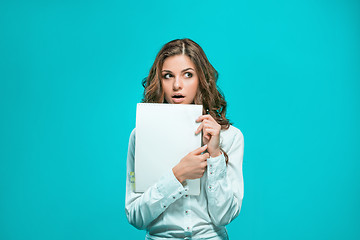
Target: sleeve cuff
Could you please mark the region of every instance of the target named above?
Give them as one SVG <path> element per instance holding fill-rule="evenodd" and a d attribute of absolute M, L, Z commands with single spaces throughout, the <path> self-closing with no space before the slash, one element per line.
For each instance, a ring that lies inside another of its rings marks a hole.
<path fill-rule="evenodd" d="M 213 158 L 211 157 L 207 159 L 207 172 L 209 181 L 214 181 L 225 176 L 226 170 L 226 166 L 225 157 L 223 153 L 222 154 L 218 156 Z"/>
<path fill-rule="evenodd" d="M 185 189 L 181 183 L 177 180 L 173 173 L 172 169 L 169 170 L 166 174 L 162 176 L 156 186 L 159 192 L 163 197 L 163 200 L 161 204 L 163 208 L 167 208 L 170 204 L 174 202 L 185 194 Z"/>

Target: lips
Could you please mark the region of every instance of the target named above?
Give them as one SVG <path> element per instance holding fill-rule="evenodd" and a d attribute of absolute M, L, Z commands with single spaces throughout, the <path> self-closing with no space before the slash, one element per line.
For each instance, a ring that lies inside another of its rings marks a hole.
<path fill-rule="evenodd" d="M 172 97 L 175 98 L 182 98 L 185 97 L 181 94 L 173 94 Z"/>
<path fill-rule="evenodd" d="M 176 103 L 180 103 L 184 100 L 185 96 L 180 93 L 176 93 L 172 95 L 172 100 Z"/>

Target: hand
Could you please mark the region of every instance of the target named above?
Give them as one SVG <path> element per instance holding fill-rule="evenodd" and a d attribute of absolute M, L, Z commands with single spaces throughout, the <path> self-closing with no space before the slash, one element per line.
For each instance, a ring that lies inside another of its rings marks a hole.
<path fill-rule="evenodd" d="M 207 145 L 205 145 L 193 151 L 188 154 L 172 169 L 175 176 L 178 180 L 178 181 L 182 183 L 187 179 L 194 179 L 201 178 L 203 175 L 205 171 L 207 164 L 207 160 L 209 157 L 209 153 L 200 154 L 202 153 L 207 149 Z"/>
<path fill-rule="evenodd" d="M 207 114 L 199 117 L 196 121 L 199 122 L 203 121 L 202 122 L 196 131 L 195 134 L 201 133 L 201 129 L 203 132 L 203 143 L 208 145 L 208 153 L 209 151 L 211 157 L 216 157 L 220 155 L 221 155 L 220 144 L 220 135 L 221 125 L 217 123 L 211 115 Z"/>

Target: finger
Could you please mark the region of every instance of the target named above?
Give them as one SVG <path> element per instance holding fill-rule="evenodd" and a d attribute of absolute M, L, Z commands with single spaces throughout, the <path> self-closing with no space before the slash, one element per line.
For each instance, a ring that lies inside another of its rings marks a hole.
<path fill-rule="evenodd" d="M 209 137 L 207 137 L 203 139 L 203 142 L 208 144 L 211 140 L 211 138 Z"/>
<path fill-rule="evenodd" d="M 203 125 L 207 124 L 211 124 L 211 121 L 207 120 L 209 119 L 204 119 L 202 122 L 202 124 L 205 124 Z"/>
<path fill-rule="evenodd" d="M 205 121 L 201 123 L 195 133 L 196 134 L 200 133 L 202 129 L 203 130 L 206 126 L 208 128 L 211 127 L 215 127 L 211 125 L 212 124 L 207 121 L 206 123 Z"/>
<path fill-rule="evenodd" d="M 212 136 L 214 136 L 219 135 L 219 131 L 214 129 L 210 129 L 210 128 L 205 131 Z"/>
<path fill-rule="evenodd" d="M 196 134 L 200 133 L 203 128 L 203 123 L 201 123 L 199 127 L 197 129 L 195 133 Z"/>
<path fill-rule="evenodd" d="M 208 160 L 206 159 L 210 158 L 210 154 L 209 153 L 205 153 L 202 155 L 204 160 Z"/>
<path fill-rule="evenodd" d="M 207 133 L 206 136 L 204 133 L 203 138 L 204 138 L 209 141 L 211 137 L 211 135 L 210 137 Z"/>
<path fill-rule="evenodd" d="M 207 117 L 211 115 L 207 114 L 204 114 L 206 115 L 202 115 L 197 118 L 196 121 L 197 122 L 204 121 L 202 120 L 209 118 Z"/>
<path fill-rule="evenodd" d="M 198 155 L 205 151 L 207 149 L 207 145 L 205 145 L 193 151 L 193 154 Z"/>
<path fill-rule="evenodd" d="M 197 118 L 196 122 L 199 122 L 205 120 L 203 119 L 207 119 L 211 121 L 215 121 L 213 117 L 209 114 L 204 114 L 206 115 L 202 115 Z"/>
<path fill-rule="evenodd" d="M 221 129 L 221 125 L 220 125 L 216 122 L 211 122 L 213 121 L 205 120 L 207 121 L 202 123 L 205 125 L 203 126 L 207 128 L 218 129 L 220 130 Z"/>
<path fill-rule="evenodd" d="M 207 166 L 207 161 L 204 161 L 201 165 L 203 169 L 204 167 L 204 170 Z"/>
<path fill-rule="evenodd" d="M 209 141 L 210 141 L 211 137 L 211 134 L 210 134 L 205 131 L 203 131 L 203 141 L 206 143 Z M 205 142 L 204 139 L 208 141 Z"/>
<path fill-rule="evenodd" d="M 209 123 L 210 122 L 207 122 L 203 123 L 204 127 L 203 128 L 209 129 L 214 128 L 213 124 Z"/>
<path fill-rule="evenodd" d="M 204 136 L 210 137 L 214 134 L 213 133 L 217 132 L 212 130 L 215 130 L 209 127 L 205 128 L 204 126 L 203 131 L 203 136 L 206 137 Z"/>

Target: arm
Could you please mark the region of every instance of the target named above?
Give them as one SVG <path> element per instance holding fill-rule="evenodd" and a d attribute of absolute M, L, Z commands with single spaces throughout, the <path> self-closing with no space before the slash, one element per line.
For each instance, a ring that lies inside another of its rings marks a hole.
<path fill-rule="evenodd" d="M 242 133 L 238 130 L 230 143 L 231 145 L 227 153 L 229 158 L 228 161 L 228 165 L 226 165 L 224 154 L 216 157 L 210 157 L 208 160 L 207 174 L 208 182 L 206 190 L 208 202 L 208 211 L 214 225 L 223 226 L 231 222 L 234 218 L 238 216 L 241 208 L 244 191 L 242 168 L 244 145 L 244 139 Z"/>
<path fill-rule="evenodd" d="M 133 130 L 130 136 L 127 160 L 127 168 L 126 191 L 125 210 L 127 218 L 130 224 L 139 229 L 144 229 L 162 213 L 166 210 L 168 206 L 174 202 L 182 196 L 185 190 L 181 183 L 176 178 L 171 170 L 161 178 L 158 182 L 143 193 L 135 193 L 133 180 L 131 175 L 134 171 L 135 135 L 135 130 Z"/>

